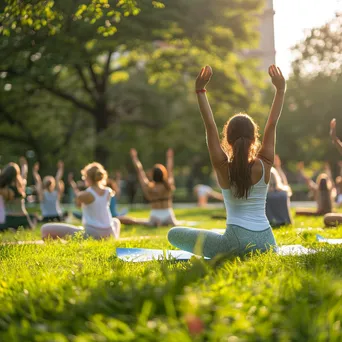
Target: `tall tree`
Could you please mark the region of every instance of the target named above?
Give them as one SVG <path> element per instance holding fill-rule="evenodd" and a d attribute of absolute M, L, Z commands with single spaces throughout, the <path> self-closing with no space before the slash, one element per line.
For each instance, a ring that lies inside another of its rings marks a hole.
<path fill-rule="evenodd" d="M 187 89 L 190 80 L 198 71 L 200 65 L 210 62 L 216 71 L 217 76 L 211 92 L 224 109 L 240 108 L 248 109 L 256 93 L 252 87 L 258 84 L 258 79 L 252 62 L 238 56 L 237 51 L 252 47 L 256 37 L 254 28 L 257 22 L 255 15 L 260 8 L 261 0 L 231 1 L 215 0 L 209 4 L 203 0 L 176 0 L 166 6 L 159 2 L 148 0 L 136 1 L 130 0 L 112 1 L 108 0 L 76 1 L 34 1 L 29 3 L 7 0 L 1 16 L 0 69 L 8 84 L 21 83 L 44 96 L 51 95 L 73 105 L 79 116 L 88 115 L 88 120 L 93 123 L 96 144 L 95 158 L 103 162 L 107 160 L 110 149 L 106 145 L 109 127 L 127 124 L 158 129 L 168 121 L 149 116 L 141 112 L 147 97 L 142 90 L 137 97 L 128 92 L 117 96 L 121 84 L 142 70 L 147 73 L 151 100 L 157 101 L 153 85 L 166 89 L 176 87 Z M 12 91 L 17 92 L 14 85 Z"/>

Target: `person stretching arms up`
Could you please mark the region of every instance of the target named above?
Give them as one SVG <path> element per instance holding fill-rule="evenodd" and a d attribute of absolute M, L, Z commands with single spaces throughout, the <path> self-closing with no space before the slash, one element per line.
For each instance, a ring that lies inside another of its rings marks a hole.
<path fill-rule="evenodd" d="M 225 233 L 222 235 L 206 230 L 177 227 L 171 229 L 168 234 L 168 239 L 171 244 L 181 249 L 211 258 L 222 253 L 230 256 L 243 255 L 256 250 L 264 252 L 277 245 L 274 236 L 265 212 L 266 197 L 271 168 L 274 162 L 276 126 L 281 113 L 285 94 L 286 82 L 279 68 L 273 65 L 269 67 L 269 74 L 276 91 L 270 114 L 265 127 L 263 141 L 259 150 L 258 128 L 251 117 L 246 114 L 237 114 L 230 118 L 224 127 L 222 143 L 220 143 L 219 136 L 213 114 L 206 95 L 206 87 L 212 76 L 212 70 L 210 66 L 203 67 L 197 78 L 195 86 L 199 105 L 206 131 L 207 142 L 211 162 L 216 172 L 219 184 L 222 189 L 227 215 L 227 227 Z"/>
<path fill-rule="evenodd" d="M 107 176 L 107 172 L 101 164 L 94 162 L 82 168 L 81 173 L 87 187 L 85 191 L 80 191 L 75 187 L 74 189 L 76 197 L 76 205 L 82 206 L 82 220 L 84 228 L 62 223 L 50 223 L 44 224 L 41 228 L 42 239 L 53 238 L 51 239 L 62 238 L 67 235 L 73 235 L 79 232 L 85 232 L 85 236 L 90 236 L 96 239 L 100 239 L 112 237 L 119 238 L 121 225 L 117 218 L 112 218 L 109 207 L 110 199 L 113 194 L 111 189 L 106 186 Z"/>

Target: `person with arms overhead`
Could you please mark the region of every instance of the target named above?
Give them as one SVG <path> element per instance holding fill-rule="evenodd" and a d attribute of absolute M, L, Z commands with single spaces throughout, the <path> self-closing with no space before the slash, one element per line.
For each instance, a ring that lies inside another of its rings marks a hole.
<path fill-rule="evenodd" d="M 36 223 L 36 218 L 32 215 L 31 217 L 28 213 L 25 206 L 25 199 L 26 195 L 25 190 L 26 179 L 23 179 L 21 170 L 18 164 L 14 163 L 10 163 L 4 167 L 0 175 L 0 194 L 5 201 L 5 210 L 6 214 L 4 223 L 0 224 L 0 230 L 11 228 L 16 229 L 20 227 L 27 228 L 33 228 Z"/>
<path fill-rule="evenodd" d="M 260 149 L 258 128 L 251 117 L 246 114 L 238 114 L 229 119 L 224 127 L 222 143 L 220 143 L 218 131 L 213 114 L 206 95 L 206 87 L 212 76 L 212 70 L 209 65 L 202 69 L 196 80 L 195 89 L 206 132 L 207 142 L 211 162 L 216 172 L 219 184 L 222 189 L 227 215 L 227 227 L 225 233 L 222 235 L 206 230 L 177 227 L 171 229 L 168 234 L 168 239 L 171 244 L 183 250 L 198 253 L 211 258 L 219 254 L 224 254 L 232 256 L 243 255 L 257 250 L 264 252 L 277 245 L 269 222 L 265 212 L 267 190 L 272 166 L 274 162 L 276 129 L 283 105 L 286 83 L 280 69 L 273 65 L 269 67 L 269 74 L 276 91 L 270 114 L 265 127 L 263 141 Z M 196 250 L 201 242 L 201 251 Z"/>
<path fill-rule="evenodd" d="M 173 193 L 175 191 L 175 187 L 173 174 L 174 154 L 172 148 L 168 149 L 166 156 L 167 161 L 165 166 L 161 164 L 155 164 L 152 170 L 152 180 L 150 181 L 147 177 L 143 167 L 138 157 L 137 151 L 132 148 L 130 154 L 138 176 L 139 183 L 146 198 L 151 203 L 151 210 L 149 220 L 141 221 L 143 220 L 137 220 L 137 224 L 144 224 L 150 226 L 157 226 L 174 225 L 177 221 L 172 207 Z M 130 222 L 120 221 L 125 224 L 129 224 Z M 131 223 L 135 224 L 134 219 Z"/>
<path fill-rule="evenodd" d="M 64 163 L 60 160 L 57 165 L 57 170 L 56 177 L 50 176 L 45 176 L 42 182 L 39 172 L 39 163 L 35 163 L 33 169 L 33 177 L 35 181 L 37 194 L 39 199 L 42 214 L 43 218 L 42 221 L 45 222 L 57 221 L 59 222 L 63 221 L 64 217 L 63 213 L 60 206 L 60 200 L 62 195 L 64 191 L 64 185 L 61 184 L 64 171 Z"/>
<path fill-rule="evenodd" d="M 101 239 L 113 237 L 119 239 L 121 224 L 117 218 L 112 218 L 109 207 L 110 199 L 113 195 L 112 190 L 106 186 L 107 178 L 107 172 L 101 164 L 94 162 L 87 165 L 82 169 L 81 173 L 87 187 L 85 191 L 79 191 L 74 182 L 69 183 L 73 186 L 76 197 L 76 205 L 82 207 L 82 220 L 84 228 L 62 223 L 50 223 L 44 224 L 41 228 L 42 239 L 53 238 L 51 239 L 62 238 L 68 235 L 74 235 L 80 232 L 84 232 L 86 236 L 89 236 L 95 239 Z"/>

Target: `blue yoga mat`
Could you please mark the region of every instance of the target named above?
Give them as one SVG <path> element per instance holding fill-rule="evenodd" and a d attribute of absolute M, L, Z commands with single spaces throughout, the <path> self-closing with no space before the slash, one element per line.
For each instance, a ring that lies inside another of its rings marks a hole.
<path fill-rule="evenodd" d="M 342 239 L 329 239 L 325 238 L 322 236 L 318 234 L 316 234 L 316 240 L 319 242 L 323 242 L 331 244 L 342 244 Z"/>
<path fill-rule="evenodd" d="M 116 251 L 117 257 L 124 261 L 131 262 L 144 262 L 156 260 L 168 260 L 187 261 L 191 259 L 195 255 L 192 253 L 180 250 L 166 250 L 156 249 L 134 248 L 117 248 Z M 315 253 L 316 251 L 305 247 L 300 245 L 286 245 L 275 248 L 276 253 L 283 256 L 286 255 L 302 255 Z M 205 257 L 204 259 L 210 259 Z"/>
<path fill-rule="evenodd" d="M 195 254 L 180 250 L 166 250 L 156 249 L 134 248 L 116 248 L 117 257 L 125 261 L 134 262 L 143 262 L 155 260 L 168 260 L 187 261 L 191 259 Z"/>

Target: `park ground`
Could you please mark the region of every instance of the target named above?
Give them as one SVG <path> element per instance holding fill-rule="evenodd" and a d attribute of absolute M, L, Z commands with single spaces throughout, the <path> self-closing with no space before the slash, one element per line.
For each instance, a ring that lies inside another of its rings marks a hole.
<path fill-rule="evenodd" d="M 299 244 L 319 250 L 316 254 L 297 256 L 281 256 L 271 253 L 240 259 L 203 261 L 195 258 L 189 262 L 157 261 L 142 263 L 127 263 L 115 258 L 115 247 L 140 247 L 164 249 L 172 249 L 166 238 L 168 228 L 146 228 L 139 226 L 122 226 L 122 239 L 104 241 L 82 240 L 79 236 L 65 242 L 50 242 L 43 244 L 13 244 L 17 241 L 31 241 L 40 239 L 39 228 L 33 231 L 6 232 L 0 235 L 0 341 L 71 341 L 75 342 L 98 341 L 165 341 L 169 342 L 206 341 L 342 341 L 342 247 L 316 243 L 316 233 L 329 238 L 342 238 L 342 228 L 324 228 L 322 218 L 295 217 L 295 225 L 273 230 L 278 244 Z M 224 220 L 211 220 L 211 214 L 223 213 L 221 209 L 208 209 L 185 208 L 176 210 L 176 217 L 181 220 L 196 221 L 199 228 L 225 228 Z M 136 210 L 130 213 L 137 217 L 147 217 L 148 210 Z"/>

